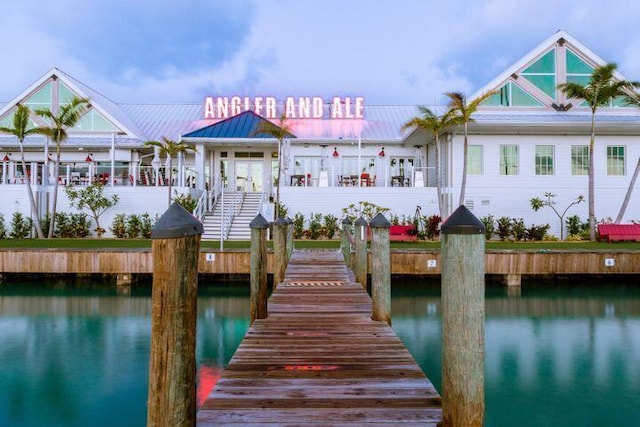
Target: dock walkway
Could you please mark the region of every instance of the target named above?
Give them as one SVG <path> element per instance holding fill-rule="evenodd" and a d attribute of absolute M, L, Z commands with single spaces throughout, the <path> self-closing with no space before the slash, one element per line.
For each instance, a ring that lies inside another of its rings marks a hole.
<path fill-rule="evenodd" d="M 387 323 L 371 320 L 372 302 L 363 287 L 354 281 L 353 274 L 345 265 L 339 252 L 325 251 L 294 252 L 287 269 L 284 282 L 278 285 L 268 302 L 268 318 L 255 320 L 214 389 L 197 415 L 197 425 L 337 425 L 436 425 L 441 419 L 441 398 L 398 337 Z"/>

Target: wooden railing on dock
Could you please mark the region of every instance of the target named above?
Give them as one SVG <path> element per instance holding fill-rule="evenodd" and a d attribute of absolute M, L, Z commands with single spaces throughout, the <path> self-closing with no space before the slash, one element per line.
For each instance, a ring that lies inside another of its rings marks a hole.
<path fill-rule="evenodd" d="M 196 416 L 198 425 L 287 425 L 338 425 L 380 423 L 411 425 L 435 425 L 441 421 L 441 398 L 408 351 L 386 322 L 371 320 L 372 302 L 362 286 L 354 281 L 353 273 L 346 267 L 341 253 L 328 251 L 295 252 L 287 268 L 284 282 L 278 285 L 268 302 L 268 318 L 255 320 L 215 387 Z"/>

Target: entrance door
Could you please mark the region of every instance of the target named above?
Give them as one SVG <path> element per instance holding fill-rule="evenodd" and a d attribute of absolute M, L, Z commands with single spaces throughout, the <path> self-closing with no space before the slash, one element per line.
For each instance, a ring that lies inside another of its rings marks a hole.
<path fill-rule="evenodd" d="M 263 188 L 263 162 L 240 160 L 236 162 L 235 174 L 236 172 L 236 191 L 249 192 L 261 192 Z"/>

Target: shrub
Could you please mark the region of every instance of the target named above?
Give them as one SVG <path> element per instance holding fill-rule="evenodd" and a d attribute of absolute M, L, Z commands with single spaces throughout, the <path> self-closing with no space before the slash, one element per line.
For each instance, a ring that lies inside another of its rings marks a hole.
<path fill-rule="evenodd" d="M 87 214 L 81 213 L 72 213 L 56 212 L 55 233 L 56 237 L 65 238 L 82 238 L 88 236 L 90 233 L 90 221 Z"/>
<path fill-rule="evenodd" d="M 499 238 L 503 241 L 509 239 L 512 234 L 512 225 L 511 218 L 507 217 L 500 217 L 497 221 L 497 234 Z"/>
<path fill-rule="evenodd" d="M 116 238 L 126 238 L 126 215 L 121 213 L 114 215 L 114 219 L 112 224 L 111 231 Z"/>
<path fill-rule="evenodd" d="M 485 232 L 486 240 L 491 240 L 495 232 L 495 220 L 493 215 L 489 214 L 481 218 L 480 219 L 483 224 L 485 228 Z"/>
<path fill-rule="evenodd" d="M 514 218 L 512 220 L 512 233 L 515 241 L 525 240 L 527 236 L 527 229 L 523 219 L 522 218 L 518 219 Z"/>
<path fill-rule="evenodd" d="M 347 207 L 342 209 L 344 216 L 350 219 L 354 223 L 361 215 L 365 220 L 369 221 L 379 213 L 385 213 L 389 211 L 389 208 L 382 207 L 372 203 L 365 201 L 359 201 L 357 205 L 352 203 Z"/>
<path fill-rule="evenodd" d="M 173 198 L 173 202 L 174 202 L 181 206 L 186 210 L 192 214 L 196 207 L 197 206 L 198 200 L 194 198 L 191 194 L 178 194 L 176 190 Z"/>
<path fill-rule="evenodd" d="M 4 216 L 1 213 L 0 215 L 0 239 L 6 239 L 7 237 L 7 232 L 5 224 Z"/>
<path fill-rule="evenodd" d="M 527 231 L 527 239 L 531 241 L 539 241 L 543 240 L 545 236 L 547 231 L 548 231 L 550 227 L 549 223 L 544 225 L 538 225 L 540 226 L 532 225 Z"/>
<path fill-rule="evenodd" d="M 11 223 L 11 231 L 9 237 L 13 239 L 23 239 L 28 237 L 33 224 L 31 218 L 25 217 L 19 212 L 14 212 Z"/>
<path fill-rule="evenodd" d="M 140 233 L 141 237 L 147 239 L 151 238 L 151 235 L 154 221 L 153 221 L 148 213 L 143 213 L 140 217 Z"/>
<path fill-rule="evenodd" d="M 309 224 L 309 237 L 313 240 L 317 240 L 321 236 L 322 218 L 322 214 L 317 214 L 311 213 L 311 216 Z"/>
<path fill-rule="evenodd" d="M 441 218 L 439 215 L 434 214 L 426 218 L 426 222 L 425 237 L 431 240 L 436 239 L 439 237 Z"/>
<path fill-rule="evenodd" d="M 330 214 L 323 216 L 323 222 L 326 229 L 326 235 L 329 239 L 333 239 L 338 228 L 338 218 L 331 214 Z"/>
<path fill-rule="evenodd" d="M 281 202 L 278 206 L 278 218 L 286 218 L 288 215 L 288 208 Z"/>
<path fill-rule="evenodd" d="M 566 218 L 566 223 L 568 236 L 568 240 L 580 240 L 584 238 L 589 239 L 589 222 L 582 222 L 578 215 L 574 215 Z"/>
<path fill-rule="evenodd" d="M 305 222 L 304 215 L 300 213 L 296 213 L 294 216 L 293 221 L 293 235 L 294 239 L 300 239 L 303 237 L 304 227 Z"/>
<path fill-rule="evenodd" d="M 141 222 L 138 216 L 134 214 L 131 214 L 127 216 L 125 228 L 126 232 L 126 237 L 130 239 L 138 238 L 140 234 L 141 228 Z"/>

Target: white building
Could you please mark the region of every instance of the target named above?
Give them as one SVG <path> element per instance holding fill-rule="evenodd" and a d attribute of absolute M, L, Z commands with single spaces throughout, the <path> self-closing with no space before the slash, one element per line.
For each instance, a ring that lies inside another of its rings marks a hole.
<path fill-rule="evenodd" d="M 397 215 L 413 215 L 419 205 L 423 215 L 438 213 L 433 138 L 422 131 L 404 129 L 403 124 L 418 114 L 417 106 L 375 106 L 358 97 L 323 99 L 312 97 L 268 98 L 206 97 L 203 104 L 179 105 L 117 104 L 60 70 L 54 68 L 10 101 L 0 105 L 0 126 L 11 126 L 14 108 L 19 102 L 33 109 L 48 108 L 53 111 L 76 95 L 90 99 L 90 108 L 62 146 L 62 162 L 57 169 L 50 159 L 55 148 L 41 136 L 30 136 L 25 142 L 27 171 L 19 165 L 19 145 L 13 136 L 0 135 L 2 213 L 7 219 L 15 210 L 30 214 L 23 180 L 31 180 L 43 211 L 54 182 L 83 185 L 95 179 L 107 183 L 107 191 L 120 193 L 121 202 L 104 216 L 103 223 L 108 225 L 116 212 L 157 214 L 166 210 L 167 161 L 143 143 L 165 137 L 194 144 L 197 152 L 174 161 L 173 185 L 182 193 L 194 188 L 216 195 L 223 186 L 226 192 L 265 193 L 264 201 L 274 194 L 279 140 L 255 132 L 260 122 L 268 119 L 277 125 L 283 113 L 292 135 L 282 141 L 282 169 L 281 198 L 291 214 L 330 213 L 340 217 L 342 208 L 363 200 L 389 208 Z M 594 67 L 606 62 L 565 32 L 560 30 L 479 90 L 476 96 L 491 90 L 498 90 L 477 112 L 469 129 L 468 177 L 465 204 L 479 217 L 488 215 L 524 218 L 527 225 L 549 223 L 553 234 L 560 235 L 559 220 L 549 207 L 534 213 L 528 200 L 552 192 L 560 212 L 580 195 L 587 196 L 588 152 L 591 112 L 578 101 L 565 99 L 557 85 L 566 81 L 587 82 Z M 640 156 L 640 111 L 614 100 L 611 106 L 598 109 L 596 127 L 595 176 L 596 188 L 596 218 L 616 217 Z M 441 138 L 441 180 L 444 191 L 444 211 L 449 214 L 458 204 L 462 176 L 463 140 L 462 129 L 455 129 Z M 622 221 L 640 220 L 640 196 L 635 192 Z M 587 203 L 582 203 L 568 211 L 587 221 Z M 64 193 L 60 192 L 59 211 L 70 211 Z M 47 126 L 39 116 L 32 115 L 33 126 Z"/>

